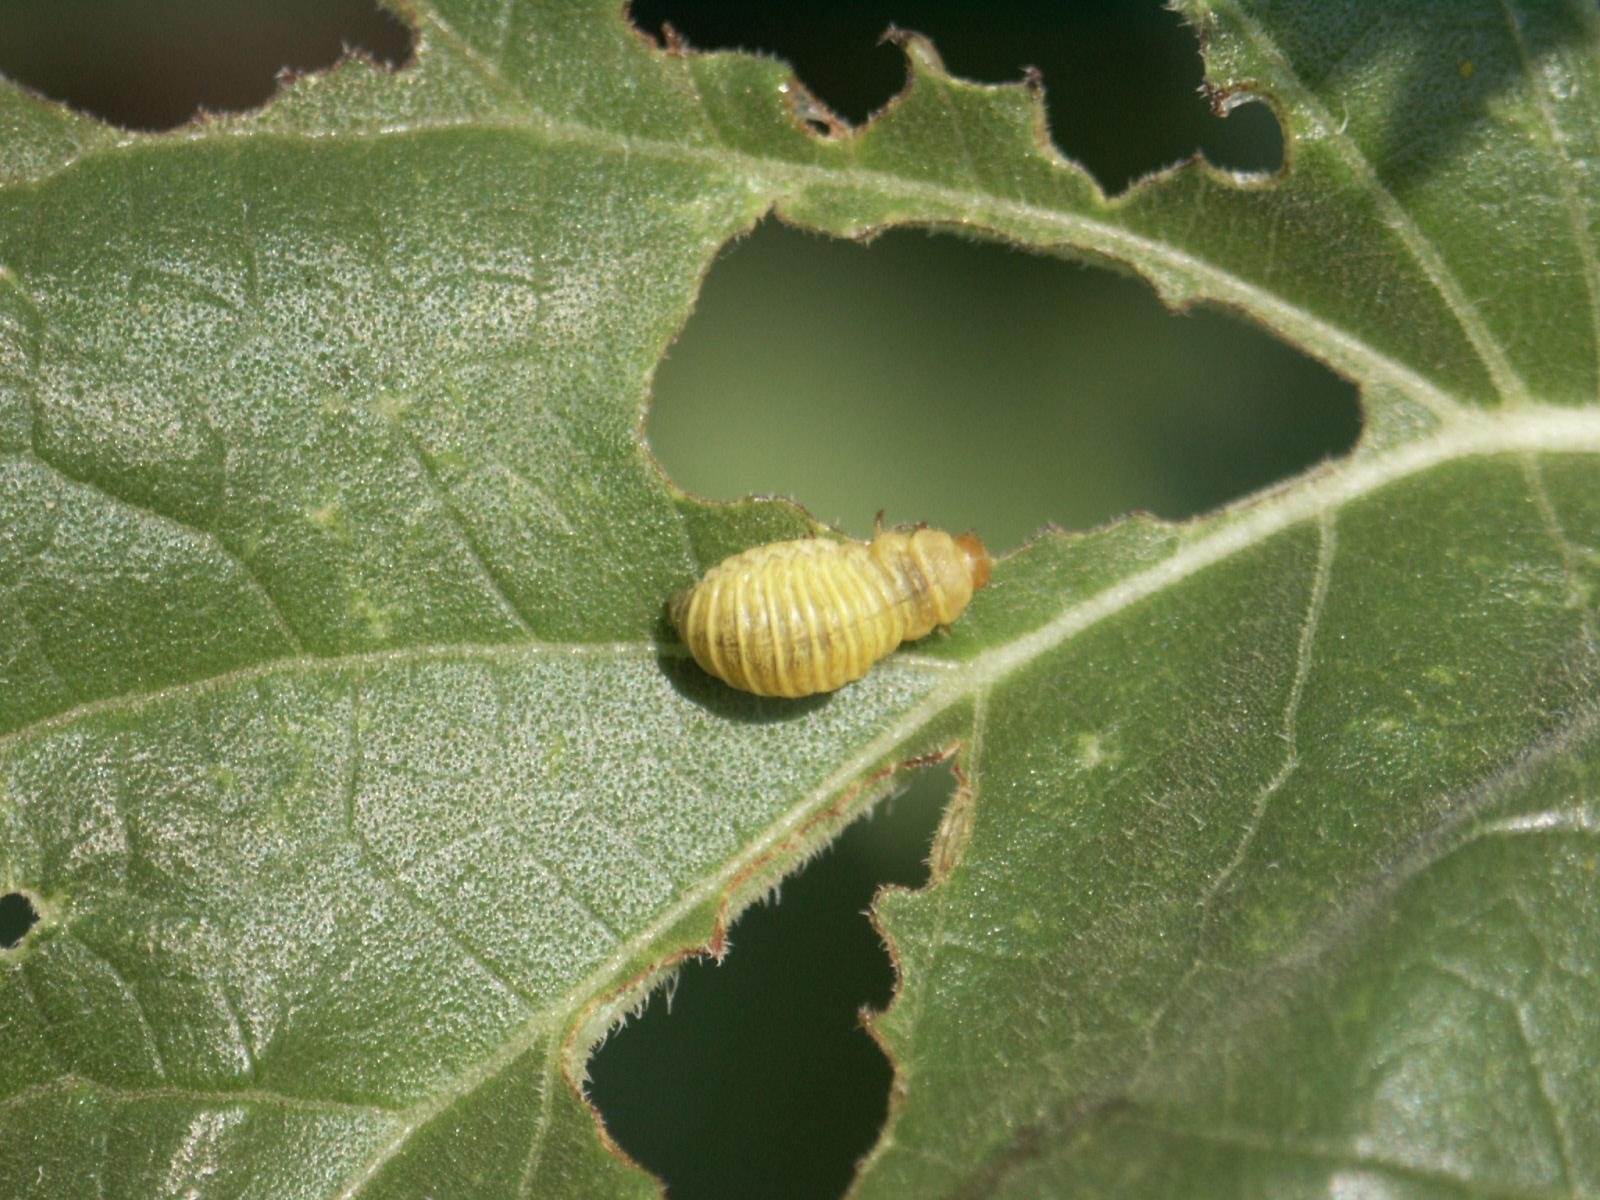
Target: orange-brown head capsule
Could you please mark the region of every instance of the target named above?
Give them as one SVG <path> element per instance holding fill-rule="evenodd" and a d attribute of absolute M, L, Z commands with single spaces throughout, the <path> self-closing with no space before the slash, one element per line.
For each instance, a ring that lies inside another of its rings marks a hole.
<path fill-rule="evenodd" d="M 974 592 L 989 582 L 991 559 L 981 540 L 969 533 L 955 539 L 943 531 L 920 529 L 910 532 L 881 529 L 871 543 L 807 539 L 762 545 L 722 561 L 693 586 L 673 597 L 670 616 L 697 663 L 709 673 L 741 690 L 793 698 L 832 690 L 859 677 L 902 642 L 926 636 L 934 627 L 951 623 L 965 610 Z"/>
<path fill-rule="evenodd" d="M 974 591 L 989 585 L 992 573 L 992 558 L 985 545 L 975 533 L 967 532 L 955 538 L 955 545 L 965 556 Z"/>

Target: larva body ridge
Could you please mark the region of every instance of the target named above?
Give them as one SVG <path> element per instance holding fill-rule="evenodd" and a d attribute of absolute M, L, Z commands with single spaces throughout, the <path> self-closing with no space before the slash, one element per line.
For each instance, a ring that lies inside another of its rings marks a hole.
<path fill-rule="evenodd" d="M 920 529 L 910 532 L 881 529 L 872 542 L 803 539 L 758 546 L 722 561 L 694 585 L 673 597 L 670 616 L 700 667 L 732 686 L 756 694 L 794 698 L 834 690 L 858 678 L 905 640 L 914 640 L 958 618 L 976 590 L 989 582 L 990 558 L 981 541 L 971 534 L 955 538 L 943 531 Z"/>

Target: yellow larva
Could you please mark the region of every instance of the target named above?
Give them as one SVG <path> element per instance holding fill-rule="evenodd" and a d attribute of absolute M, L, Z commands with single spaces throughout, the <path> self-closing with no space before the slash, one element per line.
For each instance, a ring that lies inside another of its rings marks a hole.
<path fill-rule="evenodd" d="M 955 620 L 990 578 L 991 559 L 982 542 L 973 533 L 956 536 L 928 528 L 908 532 L 880 529 L 871 543 L 807 539 L 766 544 L 726 559 L 672 599 L 670 616 L 695 660 L 704 670 L 734 687 L 757 694 L 793 698 L 834 690 L 860 677 L 904 641 L 917 639 Z"/>

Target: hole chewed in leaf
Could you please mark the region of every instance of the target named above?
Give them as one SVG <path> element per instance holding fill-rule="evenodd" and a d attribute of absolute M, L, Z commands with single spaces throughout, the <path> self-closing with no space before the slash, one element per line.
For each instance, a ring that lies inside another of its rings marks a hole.
<path fill-rule="evenodd" d="M 38 921 L 40 914 L 26 893 L 14 891 L 0 896 L 0 950 L 10 950 L 18 946 Z"/>
<path fill-rule="evenodd" d="M 843 136 L 849 132 L 849 126 L 830 110 L 797 80 L 792 80 L 784 85 L 785 98 L 792 113 L 811 132 L 821 137 Z"/>
<path fill-rule="evenodd" d="M 1199 153 L 1221 168 L 1251 174 L 1276 172 L 1283 163 L 1283 139 L 1275 116 L 1265 103 L 1240 103 L 1225 121 L 1203 94 L 1198 40 L 1193 30 L 1156 0 L 1096 0 L 1068 5 L 1034 4 L 996 9 L 955 0 L 882 0 L 802 6 L 725 4 L 710 0 L 635 0 L 629 13 L 638 29 L 677 49 L 740 50 L 770 54 L 787 61 L 824 111 L 856 126 L 865 122 L 905 86 L 904 54 L 882 36 L 887 29 L 915 30 L 932 41 L 952 74 L 984 83 L 1014 83 L 1035 72 L 1043 85 L 1052 138 L 1062 154 L 1084 165 L 1108 193 L 1120 192 L 1137 179 Z"/>
<path fill-rule="evenodd" d="M 863 914 L 882 885 L 920 886 L 928 880 L 927 849 L 953 781 L 945 769 L 910 772 L 911 786 L 850 826 L 823 854 L 781 885 L 781 903 L 759 904 L 740 915 L 727 940 L 725 958 L 688 960 L 668 987 L 652 997 L 642 1016 L 611 1037 L 589 1062 L 591 1100 L 600 1108 L 610 1134 L 631 1155 L 663 1179 L 675 1200 L 740 1195 L 811 1197 L 843 1194 L 858 1160 L 871 1146 L 887 1113 L 891 1066 L 860 1022 L 863 1009 L 884 1009 L 891 997 L 895 975 L 878 934 Z M 671 1106 L 658 1101 L 664 1092 L 674 1096 Z"/>
<path fill-rule="evenodd" d="M 1221 311 L 1203 308 L 1172 315 L 1143 283 L 1115 273 L 917 231 L 891 231 L 867 245 L 807 236 L 770 223 L 725 255 L 706 280 L 695 314 L 657 374 L 647 430 L 652 448 L 670 477 L 693 493 L 727 500 L 750 494 L 786 494 L 856 536 L 870 536 L 873 513 L 978 533 L 1000 554 L 1047 527 L 1094 528 L 1136 509 L 1177 521 L 1221 506 L 1350 450 L 1362 425 L 1354 387 L 1294 349 Z"/>
<path fill-rule="evenodd" d="M 0 72 L 44 95 L 113 124 L 135 131 L 160 131 L 180 126 L 200 113 L 250 110 L 270 100 L 284 75 L 321 71 L 354 53 L 393 70 L 411 58 L 413 32 L 372 0 L 284 0 L 268 5 L 249 0 L 144 0 L 127 4 L 83 6 L 51 0 L 11 0 L 0 14 Z"/>

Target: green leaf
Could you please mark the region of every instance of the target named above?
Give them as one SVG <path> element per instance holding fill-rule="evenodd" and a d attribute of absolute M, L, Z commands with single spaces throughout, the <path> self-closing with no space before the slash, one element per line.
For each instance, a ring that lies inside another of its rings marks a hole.
<path fill-rule="evenodd" d="M 1497 0 L 1400 6 L 1188 2 L 1222 94 L 1269 96 L 1286 128 L 1289 167 L 1269 180 L 1185 166 L 1112 201 L 1049 148 L 1037 95 L 953 80 L 924 41 L 906 38 L 909 90 L 868 127 L 823 138 L 803 124 L 811 103 L 775 61 L 661 52 L 629 30 L 617 4 L 413 2 L 417 60 L 393 75 L 357 61 L 293 83 L 261 113 L 132 138 L 0 85 L 0 884 L 29 894 L 42 920 L 0 964 L 0 1194 L 328 1197 L 652 1194 L 656 1185 L 609 1148 L 579 1091 L 588 1050 L 685 952 L 721 948 L 728 920 L 885 791 L 897 763 L 956 750 L 965 780 L 936 842 L 934 886 L 880 902 L 902 989 L 875 1027 L 898 1069 L 892 1122 L 857 1185 L 861 1196 L 1600 1195 L 1600 906 L 1595 885 L 1600 661 L 1600 278 L 1595 249 L 1600 17 L 1592 4 Z M 730 550 L 813 528 L 788 504 L 708 505 L 671 488 L 638 436 L 649 377 L 716 250 L 767 211 L 837 235 L 920 222 L 1132 267 L 1172 302 L 1236 307 L 1362 384 L 1368 430 L 1352 458 L 1205 520 L 1043 537 L 1007 559 L 949 638 L 915 647 L 835 696 L 791 704 L 733 695 L 687 663 L 663 622 L 666 596 Z"/>

